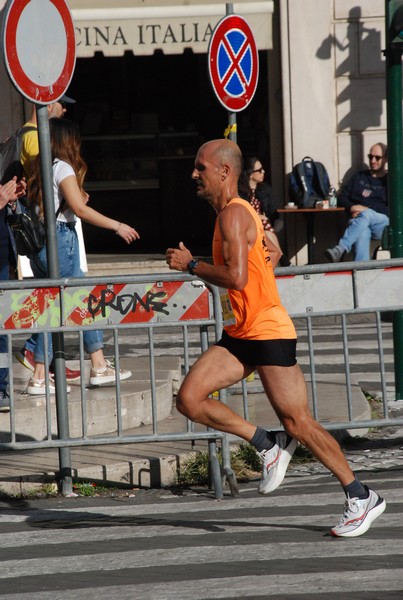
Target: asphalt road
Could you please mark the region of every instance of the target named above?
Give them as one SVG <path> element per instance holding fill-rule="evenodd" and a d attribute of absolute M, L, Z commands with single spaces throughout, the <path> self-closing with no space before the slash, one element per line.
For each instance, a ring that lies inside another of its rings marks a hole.
<path fill-rule="evenodd" d="M 280 488 L 267 497 L 257 495 L 257 481 L 241 485 L 239 497 L 226 496 L 219 502 L 206 490 L 141 490 L 98 498 L 58 498 L 17 501 L 4 495 L 0 500 L 0 597 L 16 600 L 55 600 L 82 597 L 89 599 L 194 600 L 255 598 L 316 600 L 403 599 L 403 467 L 395 464 L 383 469 L 376 467 L 362 471 L 362 480 L 378 491 L 387 501 L 386 511 L 364 536 L 351 539 L 332 538 L 327 531 L 341 517 L 344 497 L 338 482 L 325 472 L 291 470 Z"/>

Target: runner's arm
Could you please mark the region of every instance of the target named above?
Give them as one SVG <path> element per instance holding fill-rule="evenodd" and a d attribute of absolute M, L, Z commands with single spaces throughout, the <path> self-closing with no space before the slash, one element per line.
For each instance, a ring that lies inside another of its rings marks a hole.
<path fill-rule="evenodd" d="M 213 265 L 201 260 L 194 270 L 194 274 L 214 285 L 230 289 L 241 290 L 246 286 L 248 279 L 248 250 L 254 244 L 253 233 L 253 226 L 256 234 L 256 228 L 248 211 L 240 205 L 235 204 L 226 208 L 217 216 L 222 240 L 222 247 L 223 265 Z M 168 248 L 166 255 L 166 261 L 170 269 L 186 272 L 188 264 L 194 257 L 181 241 L 178 248 Z"/>

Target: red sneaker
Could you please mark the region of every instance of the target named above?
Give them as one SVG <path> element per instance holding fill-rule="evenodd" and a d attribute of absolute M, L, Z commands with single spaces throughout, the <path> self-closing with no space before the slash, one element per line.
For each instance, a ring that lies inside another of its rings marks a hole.
<path fill-rule="evenodd" d="M 34 353 L 26 348 L 23 348 L 15 354 L 16 359 L 24 366 L 33 372 L 35 368 L 35 364 Z M 81 376 L 80 370 L 73 370 L 67 367 L 66 368 L 66 382 L 71 383 L 75 382 L 79 380 Z M 50 371 L 53 374 L 53 368 L 51 364 Z"/>
<path fill-rule="evenodd" d="M 24 347 L 15 354 L 15 358 L 25 367 L 32 371 L 33 372 L 35 368 L 35 365 L 34 354 L 32 351 L 28 350 Z"/>
<path fill-rule="evenodd" d="M 80 370 L 73 370 L 69 368 L 66 366 L 65 372 L 66 374 L 66 382 L 68 383 L 72 383 L 76 382 L 80 379 L 81 375 L 81 374 Z M 51 371 L 53 374 L 53 368 L 51 365 Z"/>

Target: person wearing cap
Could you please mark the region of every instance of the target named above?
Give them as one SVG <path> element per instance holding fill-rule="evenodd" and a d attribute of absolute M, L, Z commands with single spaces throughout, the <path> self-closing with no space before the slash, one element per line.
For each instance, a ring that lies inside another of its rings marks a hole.
<path fill-rule="evenodd" d="M 33 104 L 30 120 L 24 124 L 24 127 L 30 127 L 34 128 L 22 135 L 22 146 L 20 158 L 24 173 L 27 178 L 29 177 L 31 168 L 32 162 L 39 153 L 38 126 L 37 122 L 36 105 Z M 74 104 L 75 100 L 65 95 L 63 95 L 59 100 L 47 106 L 49 120 L 51 118 L 61 118 L 66 114 L 68 104 Z"/>

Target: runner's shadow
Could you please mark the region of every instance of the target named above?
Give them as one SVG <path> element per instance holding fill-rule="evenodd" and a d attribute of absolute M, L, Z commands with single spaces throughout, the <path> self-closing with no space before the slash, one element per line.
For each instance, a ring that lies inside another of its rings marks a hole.
<path fill-rule="evenodd" d="M 163 518 L 138 517 L 134 516 L 120 517 L 111 517 L 107 515 L 101 514 L 76 513 L 73 515 L 68 510 L 64 513 L 58 510 L 54 515 L 48 514 L 43 518 L 39 518 L 35 516 L 28 516 L 26 523 L 31 527 L 45 529 L 64 529 L 101 528 L 122 526 L 139 527 L 149 527 L 162 526 L 201 529 L 210 532 L 225 532 L 224 528 L 215 525 L 208 522 Z M 53 511 L 42 511 L 50 514 Z"/>
<path fill-rule="evenodd" d="M 242 527 L 246 529 L 254 528 L 261 529 L 275 529 L 286 530 L 295 529 L 322 533 L 327 536 L 329 528 L 324 526 L 310 525 L 297 525 L 282 523 L 254 523 L 249 521 L 199 520 L 160 518 L 128 516 L 111 517 L 103 514 L 76 513 L 72 515 L 69 511 L 64 512 L 57 511 L 57 514 L 51 515 L 52 511 L 41 511 L 41 513 L 46 512 L 46 517 L 42 514 L 37 516 L 31 515 L 26 522 L 29 526 L 34 528 L 71 530 L 87 528 L 128 527 L 159 527 L 187 528 L 214 533 L 225 533 L 229 527 Z"/>

